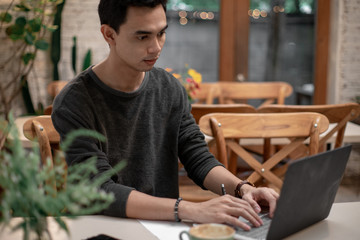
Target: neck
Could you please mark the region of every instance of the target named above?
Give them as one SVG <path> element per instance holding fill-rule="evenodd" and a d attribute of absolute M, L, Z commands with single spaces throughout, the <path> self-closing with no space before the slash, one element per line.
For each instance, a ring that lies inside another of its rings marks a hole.
<path fill-rule="evenodd" d="M 92 69 L 102 82 L 103 82 L 110 87 L 117 90 L 124 92 L 131 92 L 137 90 L 140 86 L 145 76 L 145 72 L 140 72 L 130 68 L 121 67 L 117 64 L 113 64 L 108 58 L 96 65 Z"/>

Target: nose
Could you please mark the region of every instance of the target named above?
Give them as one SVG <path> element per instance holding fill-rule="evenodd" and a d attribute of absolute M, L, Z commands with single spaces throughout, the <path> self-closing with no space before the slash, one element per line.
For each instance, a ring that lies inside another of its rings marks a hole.
<path fill-rule="evenodd" d="M 155 53 L 159 53 L 162 49 L 163 45 L 163 43 L 162 39 L 154 38 L 153 42 L 152 40 L 151 43 L 151 44 L 148 49 L 148 52 L 151 54 Z"/>

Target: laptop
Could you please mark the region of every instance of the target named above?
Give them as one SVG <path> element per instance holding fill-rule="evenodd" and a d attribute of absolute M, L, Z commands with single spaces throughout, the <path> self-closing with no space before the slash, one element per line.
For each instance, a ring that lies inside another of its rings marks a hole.
<path fill-rule="evenodd" d="M 282 239 L 328 217 L 344 172 L 351 150 L 351 145 L 342 147 L 298 160 L 290 164 L 288 168 L 277 204 L 273 219 L 268 218 L 266 213 L 262 217 L 264 225 L 258 228 L 252 228 L 249 232 L 238 228 L 236 232 L 236 239 Z"/>

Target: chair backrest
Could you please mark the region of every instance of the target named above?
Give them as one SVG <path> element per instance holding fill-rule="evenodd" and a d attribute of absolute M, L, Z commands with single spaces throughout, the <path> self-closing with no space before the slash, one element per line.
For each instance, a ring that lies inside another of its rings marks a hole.
<path fill-rule="evenodd" d="M 59 93 L 65 86 L 69 81 L 61 80 L 57 80 L 59 81 L 53 81 L 47 85 L 47 90 L 48 94 L 52 97 L 52 99 L 56 97 Z M 44 109 L 44 114 L 47 115 L 51 115 L 52 111 L 52 104 L 48 106 Z"/>
<path fill-rule="evenodd" d="M 252 106 L 247 104 L 192 104 L 192 108 L 191 112 L 195 119 L 196 123 L 199 123 L 200 118 L 204 115 L 211 113 L 255 113 L 256 109 Z"/>
<path fill-rule="evenodd" d="M 279 113 L 267 114 L 255 113 L 241 114 L 219 113 L 213 113 L 201 117 L 199 124 L 202 132 L 207 135 L 214 137 L 216 142 L 219 161 L 226 162 L 231 153 L 234 153 L 243 159 L 254 171 L 248 179 L 255 183 L 263 178 L 280 189 L 282 185 L 282 181 L 279 176 L 283 175 L 286 170 L 286 163 L 278 173 L 271 170 L 292 152 L 296 150 L 298 146 L 302 145 L 305 140 L 310 137 L 309 152 L 310 155 L 317 153 L 318 147 L 319 134 L 323 132 L 328 128 L 329 122 L 324 115 L 317 113 Z M 287 144 L 262 164 L 258 161 L 239 144 L 242 142 L 237 140 L 243 138 L 260 138 L 264 139 L 281 138 L 290 138 L 289 143 Z M 229 155 L 227 149 L 230 149 Z"/>
<path fill-rule="evenodd" d="M 258 112 L 263 113 L 279 113 L 302 112 L 315 112 L 320 113 L 326 116 L 330 123 L 336 123 L 334 128 L 333 128 L 323 136 L 322 135 L 319 144 L 320 149 L 336 132 L 337 134 L 334 148 L 342 147 L 344 136 L 346 126 L 348 121 L 352 121 L 360 115 L 360 105 L 356 103 L 346 103 L 344 104 L 315 105 L 269 105 L 258 108 Z"/>
<path fill-rule="evenodd" d="M 199 89 L 195 91 L 196 92 L 192 94 L 192 98 L 197 102 L 195 103 L 208 104 L 212 104 L 214 103 L 216 99 L 218 99 L 221 93 L 217 82 L 210 82 L 212 83 L 206 82 L 204 82 L 199 84 Z"/>
<path fill-rule="evenodd" d="M 241 101 L 246 104 L 247 100 L 255 99 L 264 100 L 261 106 L 273 103 L 281 104 L 285 104 L 285 99 L 292 94 L 293 90 L 292 86 L 285 82 L 219 82 L 219 84 L 221 91 L 220 103 L 233 103 Z"/>
<path fill-rule="evenodd" d="M 50 115 L 43 115 L 34 117 L 26 121 L 23 126 L 23 132 L 25 137 L 32 141 L 37 141 L 39 145 L 42 164 L 46 165 L 49 158 L 51 166 L 60 164 L 66 168 L 66 163 L 64 158 L 60 158 L 61 163 L 54 162 L 55 156 L 59 151 L 60 139 L 60 135 L 55 129 L 53 125 L 52 120 Z M 57 185 L 55 178 L 51 180 L 52 181 L 46 184 L 52 186 L 54 190 L 58 190 L 64 187 L 66 176 L 66 169 L 64 169 L 63 179 L 62 183 Z"/>
<path fill-rule="evenodd" d="M 54 98 L 54 97 L 58 95 L 58 94 L 69 81 L 63 80 L 59 80 L 57 81 L 53 81 L 47 85 L 47 91 L 50 96 Z"/>
<path fill-rule="evenodd" d="M 192 104 L 192 108 L 191 112 L 197 124 L 199 124 L 199 121 L 201 117 L 207 114 L 212 113 L 255 113 L 256 109 L 252 106 L 247 104 Z M 207 142 L 210 152 L 215 156 L 217 156 L 216 146 L 215 145 L 215 141 L 212 139 Z M 232 162 L 229 164 L 225 163 L 223 163 L 228 170 L 232 172 L 236 172 L 236 166 L 234 162 Z"/>

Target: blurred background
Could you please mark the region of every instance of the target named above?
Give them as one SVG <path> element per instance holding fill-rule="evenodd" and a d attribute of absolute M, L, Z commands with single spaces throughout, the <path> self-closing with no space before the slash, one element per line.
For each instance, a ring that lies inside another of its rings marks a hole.
<path fill-rule="evenodd" d="M 359 73 L 360 57 L 359 0 L 251 0 L 247 1 L 225 0 L 169 0 L 167 15 L 169 26 L 167 33 L 167 40 L 157 66 L 181 71 L 187 66 L 201 73 L 203 82 L 228 81 L 248 81 L 252 82 L 273 81 L 282 81 L 290 83 L 294 90 L 293 94 L 285 100 L 287 104 L 321 104 L 354 101 L 360 92 Z M 84 1 L 66 0 L 54 7 L 48 9 L 46 32 L 41 34 L 29 33 L 26 26 L 20 32 L 23 21 L 16 22 L 17 17 L 26 12 L 28 24 L 32 22 L 31 11 L 44 1 L 35 0 L 23 1 L 0 0 L 0 11 L 2 12 L 0 56 L 1 105 L 0 109 L 2 116 L 12 108 L 15 115 L 32 114 L 39 112 L 52 101 L 45 88 L 51 81 L 71 79 L 85 68 L 102 60 L 107 56 L 108 48 L 101 35 L 97 11 L 98 0 L 88 0 Z M 20 41 L 28 47 L 34 45 L 33 56 L 31 51 L 26 57 L 28 70 L 24 66 L 24 55 L 9 65 L 21 46 Z M 7 10 L 13 15 L 11 21 L 3 14 Z M 10 32 L 8 26 L 12 24 L 17 25 Z M 13 88 L 9 82 L 16 83 Z M 17 10 L 11 11 L 17 5 Z"/>

